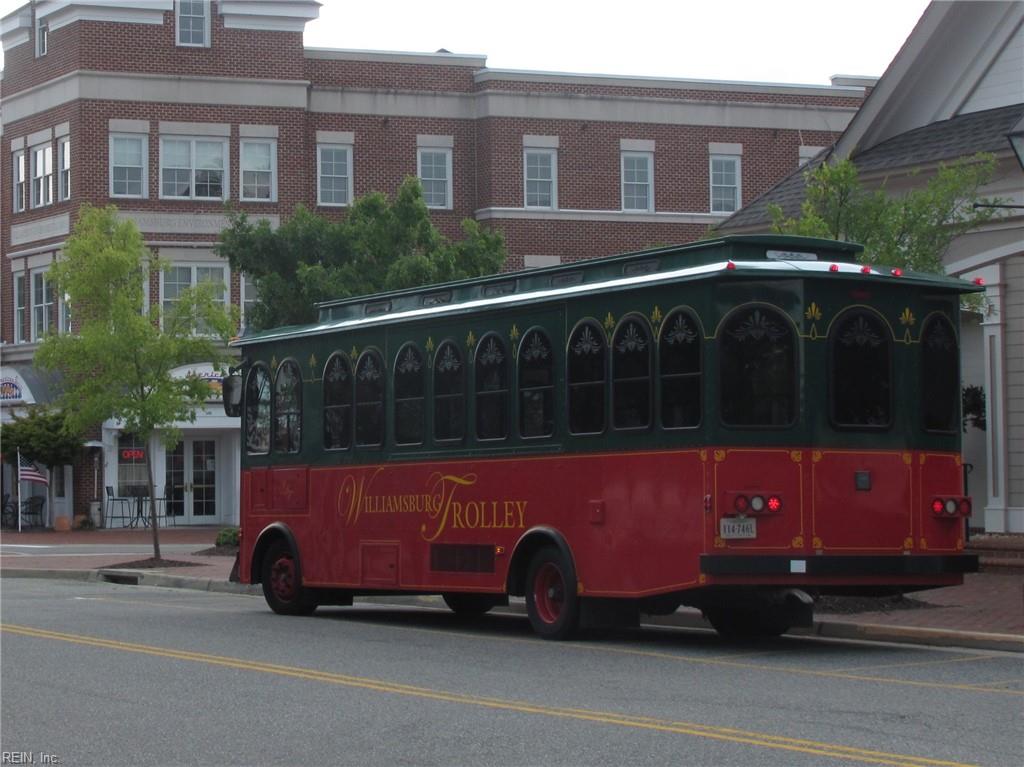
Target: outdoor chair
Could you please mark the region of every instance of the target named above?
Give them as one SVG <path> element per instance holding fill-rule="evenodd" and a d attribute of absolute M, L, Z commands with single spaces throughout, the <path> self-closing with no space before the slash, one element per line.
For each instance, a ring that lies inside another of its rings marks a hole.
<path fill-rule="evenodd" d="M 43 511 L 46 498 L 39 496 L 32 496 L 22 502 L 21 509 L 21 519 L 22 527 L 42 527 L 44 518 Z"/>
<path fill-rule="evenodd" d="M 114 495 L 114 491 L 112 486 L 106 486 L 106 495 L 105 526 L 109 528 L 113 526 L 112 521 L 116 519 L 120 520 L 122 528 L 126 526 L 132 521 L 133 516 L 132 503 L 130 498 L 126 497 L 119 497 Z"/>

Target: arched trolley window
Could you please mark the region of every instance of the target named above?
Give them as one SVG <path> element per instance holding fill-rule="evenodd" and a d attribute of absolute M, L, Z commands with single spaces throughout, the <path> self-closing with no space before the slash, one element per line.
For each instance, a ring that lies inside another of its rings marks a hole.
<path fill-rule="evenodd" d="M 357 446 L 374 447 L 382 445 L 384 436 L 384 367 L 381 355 L 375 350 L 367 350 L 360 356 L 356 366 L 355 381 L 355 434 Z"/>
<path fill-rule="evenodd" d="M 279 366 L 275 379 L 273 404 L 274 430 L 273 439 L 275 452 L 290 453 L 298 453 L 301 447 L 302 385 L 300 369 L 293 360 L 285 360 Z"/>
<path fill-rule="evenodd" d="M 423 356 L 416 344 L 408 343 L 398 351 L 394 368 L 394 436 L 396 445 L 422 444 L 424 440 L 425 420 L 425 366 Z"/>
<path fill-rule="evenodd" d="M 475 369 L 476 421 L 476 437 L 481 440 L 506 439 L 508 432 L 509 391 L 508 378 L 508 357 L 505 345 L 497 334 L 489 333 L 481 338 L 476 347 Z"/>
<path fill-rule="evenodd" d="M 829 407 L 832 424 L 841 428 L 864 429 L 885 429 L 892 424 L 892 336 L 882 319 L 872 311 L 852 309 L 843 313 L 834 323 L 829 335 L 830 365 Z"/>
<path fill-rule="evenodd" d="M 961 396 L 959 380 L 959 352 L 957 338 L 952 324 L 944 315 L 933 315 L 924 322 L 920 343 L 922 386 L 923 426 L 926 431 L 952 433 L 957 430 Z"/>
<path fill-rule="evenodd" d="M 612 340 L 612 422 L 615 429 L 637 429 L 649 427 L 651 421 L 651 373 L 652 351 L 651 335 L 646 320 L 635 315 L 624 319 L 619 323 Z"/>
<path fill-rule="evenodd" d="M 547 437 L 554 433 L 554 351 L 547 336 L 542 330 L 531 330 L 524 335 L 518 352 L 519 422 L 520 435 L 525 438 Z"/>
<path fill-rule="evenodd" d="M 270 373 L 265 364 L 257 363 L 250 368 L 246 378 L 244 400 L 244 429 L 246 452 L 250 455 L 260 455 L 269 453 L 270 447 L 271 417 L 271 394 Z"/>
<path fill-rule="evenodd" d="M 720 374 L 720 414 L 723 425 L 738 427 L 787 427 L 795 422 L 797 414 L 797 341 L 795 331 L 787 316 L 765 305 L 738 309 L 724 323 L 719 338 Z"/>
<path fill-rule="evenodd" d="M 605 425 L 607 375 L 606 370 L 607 349 L 604 332 L 598 323 L 589 320 L 578 325 L 571 335 L 567 349 L 568 403 L 569 431 L 574 434 L 596 434 L 604 431 Z"/>
<path fill-rule="evenodd" d="M 465 365 L 459 348 L 454 342 L 446 341 L 438 347 L 433 363 L 434 397 L 434 439 L 439 442 L 459 441 L 463 439 L 465 431 Z"/>
<path fill-rule="evenodd" d="M 688 312 L 680 310 L 669 314 L 662 326 L 659 344 L 659 363 L 661 398 L 661 426 L 666 429 L 691 428 L 699 426 L 702 420 L 701 382 L 702 378 L 702 332 L 696 319 Z"/>
<path fill-rule="evenodd" d="M 324 449 L 329 450 L 338 450 L 347 449 L 351 446 L 352 426 L 353 378 L 348 360 L 342 352 L 336 352 L 329 357 L 325 366 L 323 382 Z"/>

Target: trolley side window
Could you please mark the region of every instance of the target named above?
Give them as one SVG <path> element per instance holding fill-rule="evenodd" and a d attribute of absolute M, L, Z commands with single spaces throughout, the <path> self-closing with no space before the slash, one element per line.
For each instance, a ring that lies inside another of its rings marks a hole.
<path fill-rule="evenodd" d="M 367 350 L 361 355 L 357 363 L 355 386 L 355 434 L 357 446 L 374 447 L 383 445 L 384 429 L 384 365 L 380 354 L 374 350 Z"/>
<path fill-rule="evenodd" d="M 639 429 L 648 427 L 651 422 L 651 337 L 646 321 L 637 317 L 628 317 L 619 324 L 612 339 L 612 402 L 613 424 L 616 429 Z"/>
<path fill-rule="evenodd" d="M 415 344 L 409 343 L 400 349 L 396 359 L 393 385 L 395 409 L 394 435 L 395 443 L 401 445 L 411 445 L 422 444 L 424 440 L 425 420 L 425 367 L 422 354 Z"/>
<path fill-rule="evenodd" d="M 945 316 L 937 315 L 927 320 L 923 329 L 920 343 L 922 360 L 921 367 L 923 382 L 923 424 L 926 431 L 950 433 L 956 432 L 960 401 L 959 372 L 959 353 L 957 339 L 952 325 Z"/>
<path fill-rule="evenodd" d="M 459 347 L 448 340 L 440 345 L 434 359 L 434 440 L 441 442 L 463 440 L 465 427 L 465 367 Z"/>
<path fill-rule="evenodd" d="M 700 328 L 696 321 L 688 312 L 678 311 L 669 315 L 662 328 L 659 349 L 661 404 L 661 426 L 666 429 L 689 428 L 700 426 L 702 407 L 701 397 L 702 343 Z"/>
<path fill-rule="evenodd" d="M 481 338 L 476 349 L 475 369 L 476 415 L 476 434 L 478 439 L 485 440 L 504 439 L 508 432 L 507 416 L 509 408 L 508 365 L 506 348 L 500 337 L 492 333 Z"/>
<path fill-rule="evenodd" d="M 276 374 L 273 404 L 274 432 L 274 451 L 285 453 L 298 453 L 301 446 L 301 425 L 302 403 L 301 375 L 297 364 L 290 360 L 285 360 L 280 365 Z"/>
<path fill-rule="evenodd" d="M 518 381 L 520 406 L 519 417 L 520 436 L 527 438 L 544 437 L 552 435 L 554 431 L 554 363 L 552 346 L 546 334 L 539 330 L 532 330 L 524 336 L 518 351 Z"/>
<path fill-rule="evenodd" d="M 830 415 L 834 426 L 845 428 L 883 429 L 892 424 L 892 337 L 882 320 L 872 312 L 861 310 L 850 310 L 836 320 L 830 333 Z"/>
<path fill-rule="evenodd" d="M 245 390 L 244 428 L 246 451 L 248 455 L 263 455 L 269 453 L 270 448 L 271 406 L 270 378 L 269 371 L 264 364 L 256 364 L 249 371 L 246 379 Z"/>
<path fill-rule="evenodd" d="M 606 352 L 605 333 L 598 324 L 588 321 L 578 326 L 571 336 L 567 349 L 568 409 L 569 431 L 574 434 L 594 434 L 603 432 L 605 427 L 606 377 Z"/>
<path fill-rule="evenodd" d="M 788 318 L 774 309 L 759 306 L 739 310 L 730 317 L 722 329 L 719 341 L 720 369 L 720 411 L 723 425 L 739 427 L 784 427 L 794 424 L 797 412 L 797 370 L 796 335 Z"/>
<path fill-rule="evenodd" d="M 325 368 L 323 383 L 324 427 L 324 448 L 328 450 L 348 449 L 351 444 L 352 418 L 352 376 L 349 362 L 342 353 L 336 352 L 329 358 Z"/>

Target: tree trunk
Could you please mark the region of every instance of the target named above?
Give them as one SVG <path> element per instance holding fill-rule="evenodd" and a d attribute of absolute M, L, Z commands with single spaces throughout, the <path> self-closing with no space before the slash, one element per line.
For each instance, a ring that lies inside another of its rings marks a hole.
<path fill-rule="evenodd" d="M 161 560 L 158 526 L 157 509 L 157 500 L 155 494 L 155 483 L 154 483 L 150 441 L 147 440 L 145 452 L 150 505 L 150 524 L 152 532 L 153 548 L 154 553 L 153 558 L 158 561 Z"/>

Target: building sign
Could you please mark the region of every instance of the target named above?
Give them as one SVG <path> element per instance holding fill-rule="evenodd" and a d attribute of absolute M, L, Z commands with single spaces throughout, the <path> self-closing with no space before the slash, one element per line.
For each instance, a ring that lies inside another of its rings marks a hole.
<path fill-rule="evenodd" d="M 120 452 L 121 460 L 126 462 L 131 461 L 141 461 L 145 460 L 145 451 L 141 448 L 123 448 Z"/>
<path fill-rule="evenodd" d="M 10 376 L 0 377 L 0 401 L 9 402 L 19 402 L 23 400 L 23 391 L 20 379 Z"/>

